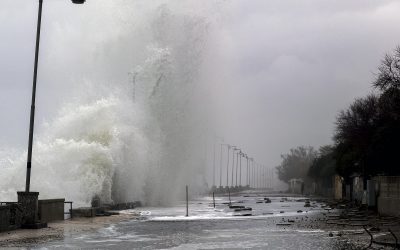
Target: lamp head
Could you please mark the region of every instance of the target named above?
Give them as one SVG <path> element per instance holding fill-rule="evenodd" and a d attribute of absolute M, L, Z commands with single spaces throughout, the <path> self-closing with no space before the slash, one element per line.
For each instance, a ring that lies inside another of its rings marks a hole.
<path fill-rule="evenodd" d="M 78 4 L 82 4 L 86 1 L 84 0 L 70 0 L 73 2 L 71 3 Z"/>

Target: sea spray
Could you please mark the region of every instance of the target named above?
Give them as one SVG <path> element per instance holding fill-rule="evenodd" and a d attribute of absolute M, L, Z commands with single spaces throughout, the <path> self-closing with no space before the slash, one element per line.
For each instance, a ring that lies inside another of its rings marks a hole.
<path fill-rule="evenodd" d="M 48 47 L 51 52 L 43 55 L 43 64 L 41 74 L 44 84 L 50 80 L 60 87 L 62 101 L 54 117 L 45 117 L 48 122 L 38 121 L 34 141 L 31 189 L 40 192 L 40 198 L 53 198 L 64 197 L 79 206 L 89 205 L 92 198 L 97 195 L 104 203 L 140 200 L 147 204 L 166 204 L 184 198 L 184 185 L 189 184 L 193 193 L 203 191 L 207 186 L 204 176 L 205 158 L 204 150 L 209 132 L 205 128 L 208 113 L 206 109 L 208 100 L 200 80 L 203 51 L 206 45 L 208 21 L 205 17 L 192 11 L 185 13 L 178 2 L 157 1 L 150 3 L 145 3 L 119 0 L 112 4 L 108 1 L 98 1 L 95 8 L 99 13 L 91 19 L 85 16 L 80 24 L 81 33 L 71 32 L 71 25 L 56 24 L 53 28 L 53 34 L 59 38 L 71 35 L 70 39 L 52 39 Z M 0 185 L 0 200 L 15 200 L 17 191 L 24 189 L 26 152 L 9 157 L 8 167 L 1 166 Z M 64 50 L 71 46 L 77 53 L 69 53 Z M 81 39 L 79 34 L 86 38 L 80 42 L 72 38 Z M 40 96 L 43 105 L 47 96 Z M 67 62 L 68 70 L 64 67 Z"/>

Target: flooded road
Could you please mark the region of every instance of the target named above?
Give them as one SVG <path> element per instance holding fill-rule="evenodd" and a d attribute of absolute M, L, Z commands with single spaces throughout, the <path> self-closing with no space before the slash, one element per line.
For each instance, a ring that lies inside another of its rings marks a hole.
<path fill-rule="evenodd" d="M 232 205 L 243 206 L 253 210 L 237 211 L 233 208 L 229 208 L 229 202 L 227 197 L 220 197 L 216 199 L 216 208 L 214 209 L 211 198 L 205 197 L 191 202 L 189 208 L 189 217 L 185 217 L 185 205 L 161 208 L 144 207 L 139 209 L 124 211 L 126 213 L 137 213 L 141 215 L 136 219 L 117 223 L 93 232 L 88 232 L 67 236 L 63 239 L 49 242 L 35 247 L 42 249 L 181 249 L 357 249 L 354 245 L 343 239 L 329 235 L 330 231 L 319 228 L 312 220 L 318 221 L 319 216 L 326 212 L 322 203 L 312 202 L 311 207 L 304 207 L 304 199 L 291 197 L 269 197 L 272 202 L 266 203 L 264 196 L 246 195 L 244 196 L 232 196 Z"/>

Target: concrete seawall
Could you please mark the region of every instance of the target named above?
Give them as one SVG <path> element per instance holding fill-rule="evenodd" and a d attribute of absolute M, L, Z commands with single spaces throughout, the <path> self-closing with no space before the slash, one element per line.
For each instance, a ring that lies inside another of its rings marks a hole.
<path fill-rule="evenodd" d="M 0 208 L 0 232 L 6 231 L 9 230 L 10 224 L 10 206 L 8 205 L 1 205 Z"/>
<path fill-rule="evenodd" d="M 61 220 L 64 220 L 64 205 L 65 199 L 49 199 L 47 200 L 39 200 L 39 220 L 42 222 L 49 222 Z"/>

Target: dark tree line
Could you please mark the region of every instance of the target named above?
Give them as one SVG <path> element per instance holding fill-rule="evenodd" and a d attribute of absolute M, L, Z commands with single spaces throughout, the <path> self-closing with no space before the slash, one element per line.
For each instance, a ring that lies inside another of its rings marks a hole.
<path fill-rule="evenodd" d="M 328 145 L 320 148 L 317 156 L 312 163 L 310 167 L 308 172 L 308 176 L 318 183 L 320 187 L 327 187 L 327 188 L 331 187 L 332 181 L 332 176 L 336 173 L 335 169 L 336 165 L 336 162 L 334 158 L 334 146 Z"/>
<path fill-rule="evenodd" d="M 395 175 L 400 174 L 399 156 L 397 155 L 400 151 L 400 47 L 397 47 L 393 54 L 386 55 L 378 69 L 378 73 L 373 84 L 374 88 L 378 90 L 378 94 L 371 94 L 363 98 L 356 99 L 349 108 L 339 113 L 336 123 L 336 128 L 334 136 L 335 148 L 336 169 L 339 174 L 345 177 L 347 177 L 355 172 L 364 176 L 368 176 L 380 174 L 387 175 Z"/>
<path fill-rule="evenodd" d="M 303 160 L 311 158 L 297 152 L 293 148 L 290 153 L 282 156 L 282 164 L 276 168 L 280 179 L 287 182 L 291 178 L 306 178 L 303 171 L 307 171 L 307 176 L 322 183 L 329 183 L 333 175 L 337 173 L 346 179 L 353 174 L 359 174 L 366 177 L 376 175 L 400 175 L 400 46 L 391 54 L 387 54 L 382 61 L 372 85 L 376 93 L 368 95 L 362 98 L 357 98 L 347 109 L 340 111 L 335 122 L 334 141 L 333 145 L 321 147 L 318 152 L 314 151 L 311 161 Z"/>
<path fill-rule="evenodd" d="M 289 153 L 281 155 L 282 161 L 280 165 L 276 167 L 279 179 L 287 183 L 288 183 L 290 179 L 297 178 L 302 178 L 304 181 L 307 177 L 308 171 L 310 166 L 314 160 L 317 154 L 317 152 L 311 147 L 300 146 L 300 147 L 290 149 Z"/>

